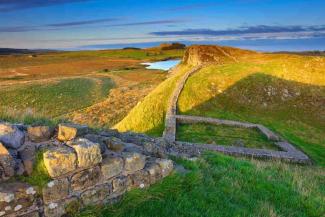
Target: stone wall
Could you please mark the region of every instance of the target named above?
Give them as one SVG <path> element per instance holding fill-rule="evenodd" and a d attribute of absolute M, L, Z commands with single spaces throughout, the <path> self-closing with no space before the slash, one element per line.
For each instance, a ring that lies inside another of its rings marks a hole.
<path fill-rule="evenodd" d="M 16 165 L 22 160 L 20 155 L 13 157 L 8 150 L 15 138 L 16 131 L 2 131 L 2 135 L 6 134 L 7 140 L 0 140 L 6 141 L 5 145 L 0 144 L 0 165 L 3 177 L 0 182 L 0 216 L 44 216 L 51 217 L 62 216 L 78 210 L 88 205 L 110 204 L 116 202 L 128 191 L 135 188 L 145 188 L 160 180 L 171 173 L 173 169 L 173 162 L 165 157 L 164 140 L 154 139 L 141 134 L 127 133 L 121 134 L 112 130 L 100 132 L 92 131 L 85 126 L 69 124 L 62 124 L 58 126 L 56 134 L 53 130 L 44 126 L 30 127 L 26 126 L 19 129 L 12 125 L 6 123 L 7 126 L 11 126 L 25 137 L 17 147 L 29 147 L 28 150 L 33 150 L 26 159 L 35 159 L 35 152 L 38 150 L 43 152 L 43 160 L 51 180 L 38 191 L 36 187 L 16 180 L 12 177 L 21 173 L 28 176 L 25 168 L 23 173 L 18 171 Z M 25 148 L 21 150 L 26 152 Z"/>

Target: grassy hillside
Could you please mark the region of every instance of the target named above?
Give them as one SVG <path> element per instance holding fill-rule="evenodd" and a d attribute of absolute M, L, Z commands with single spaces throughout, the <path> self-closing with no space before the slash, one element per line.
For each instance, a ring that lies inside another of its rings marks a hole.
<path fill-rule="evenodd" d="M 164 128 L 164 119 L 167 107 L 168 100 L 174 88 L 177 81 L 190 67 L 182 67 L 177 69 L 175 73 L 171 77 L 167 79 L 159 85 L 147 96 L 132 109 L 124 119 L 115 126 L 115 128 L 121 131 L 125 131 L 129 130 L 137 132 L 144 132 L 153 135 L 160 136 Z"/>
<path fill-rule="evenodd" d="M 110 127 L 118 122 L 144 97 L 166 78 L 166 73 L 158 70 L 148 70 L 139 63 L 150 61 L 182 57 L 184 49 L 163 50 L 158 47 L 149 49 L 124 49 L 93 51 L 60 52 L 29 55 L 6 55 L 0 56 L 0 119 L 9 119 L 33 121 L 41 117 L 52 120 L 60 118 L 94 127 Z"/>
<path fill-rule="evenodd" d="M 109 91 L 113 86 L 114 84 L 111 79 L 103 77 L 101 78 L 78 78 L 47 82 L 47 84 L 36 84 L 17 86 L 13 86 L 4 88 L 0 88 L 0 118 L 3 119 L 11 119 L 9 118 L 19 119 L 19 117 L 36 115 L 37 117 L 52 118 L 88 106 L 106 97 Z"/>
<path fill-rule="evenodd" d="M 325 215 L 325 174 L 323 168 L 296 166 L 273 161 L 271 162 L 255 161 L 236 159 L 219 154 L 207 153 L 201 160 L 193 161 L 175 160 L 188 170 L 186 174 L 175 173 L 162 181 L 145 190 L 136 190 L 129 192 L 125 198 L 118 204 L 100 209 L 96 207 L 90 207 L 77 216 L 83 217 L 108 216 L 129 217 L 150 216 L 169 217 L 174 216 L 189 217 L 215 217 L 220 216 L 227 217 L 240 216 L 273 217 L 277 216 L 296 217 L 320 217 Z"/>
<path fill-rule="evenodd" d="M 244 52 L 236 56 L 237 61 L 227 62 L 220 64 L 211 64 L 190 77 L 179 99 L 179 113 L 205 116 L 235 120 L 239 120 L 263 124 L 281 135 L 286 139 L 295 144 L 304 151 L 318 164 L 325 166 L 325 87 L 325 57 L 311 57 L 281 54 L 265 54 Z M 163 114 L 168 97 L 161 97 L 161 93 L 170 93 L 172 85 L 180 74 L 184 72 L 188 66 L 179 66 L 179 72 L 159 86 L 121 122 L 116 126 L 120 130 L 132 130 L 160 136 L 163 130 L 164 118 Z M 179 139 L 185 136 L 190 137 L 188 132 L 184 133 L 181 128 L 178 135 Z M 194 135 L 197 131 L 192 131 Z"/>

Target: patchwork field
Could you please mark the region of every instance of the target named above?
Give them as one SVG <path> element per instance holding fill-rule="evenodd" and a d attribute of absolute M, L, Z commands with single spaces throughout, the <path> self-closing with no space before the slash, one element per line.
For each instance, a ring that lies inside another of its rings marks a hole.
<path fill-rule="evenodd" d="M 50 122 L 56 122 L 60 120 L 71 121 L 97 127 L 109 127 L 121 120 L 128 112 L 132 108 L 158 84 L 166 78 L 166 73 L 158 70 L 148 70 L 139 63 L 180 57 L 184 50 L 161 50 L 157 48 L 144 50 L 132 49 L 96 51 L 62 52 L 33 55 L 6 55 L 0 56 L 0 119 L 32 122 L 36 120 Z"/>

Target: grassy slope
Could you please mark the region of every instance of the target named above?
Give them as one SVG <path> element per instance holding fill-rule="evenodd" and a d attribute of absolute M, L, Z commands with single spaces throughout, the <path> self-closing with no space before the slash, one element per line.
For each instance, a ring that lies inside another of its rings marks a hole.
<path fill-rule="evenodd" d="M 123 132 L 129 130 L 139 132 L 144 132 L 153 135 L 159 136 L 164 128 L 164 119 L 166 111 L 167 105 L 168 100 L 175 86 L 177 80 L 185 73 L 188 68 L 180 68 L 174 75 L 167 79 L 163 82 L 153 91 L 147 96 L 134 108 L 133 108 L 125 118 L 114 127 Z"/>
<path fill-rule="evenodd" d="M 16 86 L 0 89 L 0 105 L 1 110 L 0 114 L 0 118 L 4 119 L 13 118 L 22 118 L 26 115 L 33 115 L 37 114 L 37 116 L 48 118 L 52 118 L 90 105 L 102 99 L 107 96 L 108 92 L 113 86 L 111 79 L 102 77 L 104 78 L 79 78 L 62 80 L 53 83 Z"/>
<path fill-rule="evenodd" d="M 269 60 L 267 55 L 266 61 L 262 63 L 246 62 L 221 66 L 213 66 L 206 68 L 195 74 L 189 79 L 179 99 L 179 108 L 181 113 L 244 121 L 263 124 L 280 134 L 285 138 L 297 145 L 317 162 L 322 165 L 325 165 L 325 115 L 324 104 L 325 100 L 324 75 L 324 59 L 317 64 L 319 58 L 299 57 L 295 56 L 284 59 L 277 57 Z"/>
<path fill-rule="evenodd" d="M 77 216 L 84 217 L 106 216 L 124 217 L 157 216 L 161 217 L 182 216 L 200 217 L 205 216 L 213 217 L 222 216 L 260 216 L 267 217 L 282 216 L 291 217 L 324 216 L 325 210 L 325 171 L 317 167 L 309 169 L 305 167 L 290 165 L 277 162 L 269 162 L 242 160 L 217 154 L 207 154 L 197 162 L 176 160 L 191 171 L 185 175 L 176 173 L 166 178 L 160 183 L 145 190 L 136 190 L 129 192 L 125 198 L 118 204 L 100 209 L 96 207 L 90 207 Z"/>
<path fill-rule="evenodd" d="M 325 59 L 320 57 L 309 57 L 290 55 L 276 55 L 250 54 L 239 59 L 239 63 L 232 63 L 221 65 L 213 65 L 205 68 L 190 77 L 179 99 L 179 107 L 180 113 L 214 117 L 235 120 L 240 120 L 264 124 L 301 148 L 316 162 L 321 165 L 325 165 L 325 129 L 324 110 L 325 91 L 324 87 L 325 81 L 324 71 Z M 153 130 L 155 135 L 161 135 L 163 128 L 164 116 L 162 115 L 168 98 L 159 97 L 157 93 L 171 92 L 166 80 L 126 117 L 116 128 L 123 130 L 131 130 L 150 134 Z M 154 120 L 154 126 L 150 120 Z M 172 76 L 170 80 L 176 79 Z"/>

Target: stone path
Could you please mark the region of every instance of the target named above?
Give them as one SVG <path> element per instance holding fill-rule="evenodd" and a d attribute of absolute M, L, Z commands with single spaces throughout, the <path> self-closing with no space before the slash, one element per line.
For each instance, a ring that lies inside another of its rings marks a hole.
<path fill-rule="evenodd" d="M 279 159 L 296 163 L 311 164 L 309 157 L 289 143 L 261 124 L 254 124 L 252 123 L 227 120 L 205 117 L 181 115 L 177 115 L 177 104 L 181 91 L 182 91 L 187 80 L 192 74 L 200 70 L 204 65 L 200 65 L 185 73 L 184 75 L 177 84 L 175 89 L 169 101 L 165 121 L 165 129 L 163 135 L 163 137 L 167 142 L 172 143 L 179 147 L 181 150 L 194 148 L 201 151 L 215 151 L 230 155 L 269 159 Z M 201 144 L 177 141 L 176 140 L 177 123 L 193 124 L 194 123 L 203 123 L 215 125 L 225 125 L 246 128 L 254 128 L 258 130 L 276 145 L 281 151 L 277 151 L 264 149 L 250 148 L 232 146 L 228 146 L 205 144 Z"/>

